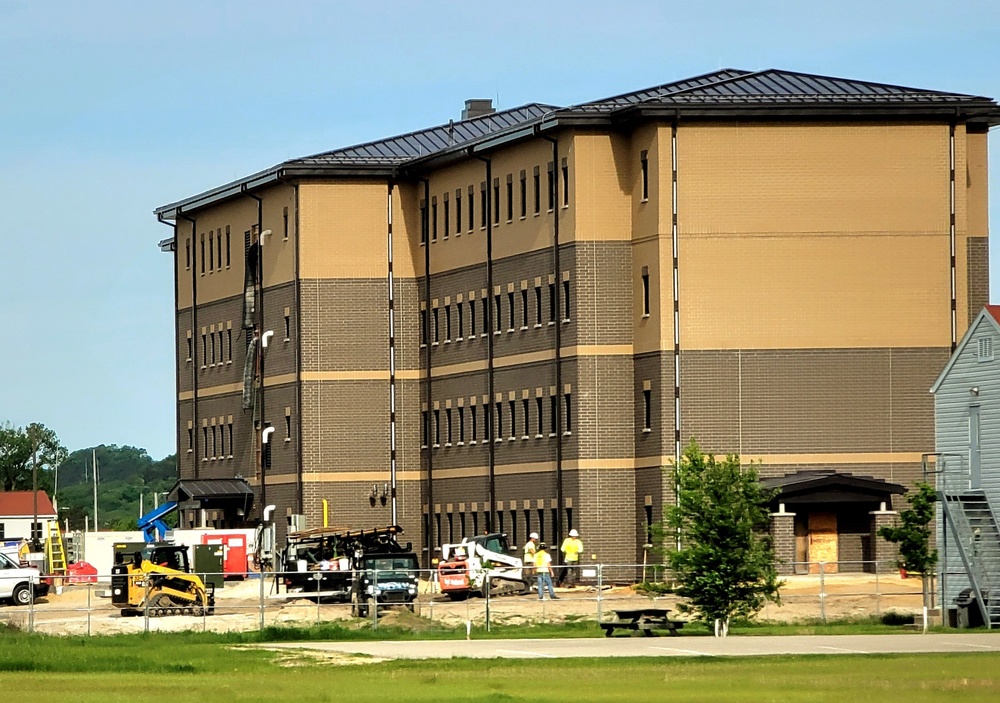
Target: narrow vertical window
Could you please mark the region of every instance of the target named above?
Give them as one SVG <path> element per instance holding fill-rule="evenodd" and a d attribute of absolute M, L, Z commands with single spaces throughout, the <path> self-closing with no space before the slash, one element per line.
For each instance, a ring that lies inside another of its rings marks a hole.
<path fill-rule="evenodd" d="M 290 314 L 284 314 L 284 340 L 289 342 L 290 338 Z"/>
<path fill-rule="evenodd" d="M 208 460 L 208 427 L 203 425 L 203 445 L 202 443 L 203 451 L 203 460 Z"/>
<path fill-rule="evenodd" d="M 499 179 L 495 178 L 493 184 L 493 202 L 492 206 L 493 210 L 493 220 L 494 224 L 498 224 L 500 221 L 500 190 Z"/>
<path fill-rule="evenodd" d="M 569 195 L 568 172 L 568 162 L 566 158 L 562 159 L 561 173 L 563 193 L 563 205 L 564 207 L 569 205 Z"/>
<path fill-rule="evenodd" d="M 522 399 L 523 421 L 523 432 L 522 436 L 524 440 L 529 438 L 530 424 L 530 403 L 528 398 Z"/>
<path fill-rule="evenodd" d="M 283 240 L 288 240 L 289 234 L 289 211 L 286 205 L 283 209 Z"/>
<path fill-rule="evenodd" d="M 220 227 L 217 231 L 216 239 L 217 251 L 217 255 L 216 260 L 218 264 L 218 268 L 222 268 L 223 264 L 222 249 L 222 230 Z"/>
<path fill-rule="evenodd" d="M 520 173 L 520 179 L 519 183 L 520 187 L 520 217 L 525 219 L 527 210 L 527 192 L 526 173 L 523 169 Z"/>
<path fill-rule="evenodd" d="M 188 433 L 188 451 L 193 451 L 194 429 L 193 427 L 188 427 L 187 431 Z"/>
<path fill-rule="evenodd" d="M 445 329 L 446 333 L 445 338 L 446 342 L 450 342 L 452 338 L 452 328 L 451 324 L 452 320 L 451 315 L 451 308 L 450 304 L 445 306 Z"/>
<path fill-rule="evenodd" d="M 453 437 L 452 408 L 446 408 L 446 446 L 451 446 L 453 442 Z"/>
<path fill-rule="evenodd" d="M 191 247 L 191 240 L 189 236 L 185 241 L 186 259 L 186 269 L 190 271 L 191 265 L 191 256 L 192 252 Z"/>
<path fill-rule="evenodd" d="M 644 201 L 648 200 L 649 194 L 648 152 L 646 150 L 642 150 L 640 155 L 641 175 L 641 184 L 642 200 Z"/>
<path fill-rule="evenodd" d="M 420 312 L 420 333 L 421 345 L 426 345 L 428 341 L 428 314 L 426 309 L 422 309 Z"/>
<path fill-rule="evenodd" d="M 448 238 L 450 231 L 450 203 L 447 192 L 445 193 L 443 201 L 443 234 L 445 238 Z"/>
<path fill-rule="evenodd" d="M 437 200 L 436 196 L 432 198 L 431 213 L 431 241 L 436 243 L 438 236 L 438 215 Z"/>
<path fill-rule="evenodd" d="M 440 409 L 434 409 L 434 447 L 440 447 L 441 431 L 441 424 Z"/>
<path fill-rule="evenodd" d="M 289 413 L 286 413 L 285 420 L 285 425 L 286 433 L 285 440 L 291 440 L 291 417 Z"/>
<path fill-rule="evenodd" d="M 227 357 L 229 362 L 231 362 L 233 358 L 232 329 L 228 327 L 227 332 Z"/>
<path fill-rule="evenodd" d="M 549 283 L 549 324 L 555 324 L 557 312 L 556 289 L 555 283 Z"/>
<path fill-rule="evenodd" d="M 513 333 L 515 326 L 515 319 L 516 315 L 515 308 L 515 295 L 513 291 L 509 291 L 507 296 L 508 298 L 508 331 Z"/>
<path fill-rule="evenodd" d="M 507 221 L 511 222 L 513 218 L 513 189 L 512 174 L 507 174 L 506 191 L 506 206 Z"/>
<path fill-rule="evenodd" d="M 522 325 L 522 329 L 528 329 L 529 307 L 528 292 L 526 288 L 521 290 Z"/>
<path fill-rule="evenodd" d="M 429 426 L 429 414 L 427 410 L 422 410 L 421 415 L 422 441 L 421 444 L 422 448 L 426 448 L 428 446 L 430 429 Z"/>
<path fill-rule="evenodd" d="M 651 390 L 646 388 L 643 392 L 644 418 L 644 430 L 649 431 L 651 430 Z"/>
<path fill-rule="evenodd" d="M 485 229 L 488 223 L 488 210 L 487 185 L 486 181 L 481 181 L 481 193 L 480 197 L 481 213 L 480 221 L 481 223 L 481 229 Z"/>
<path fill-rule="evenodd" d="M 234 424 L 231 420 L 227 425 L 229 452 L 230 458 L 233 454 L 233 426 Z"/>
<path fill-rule="evenodd" d="M 425 201 L 421 200 L 419 206 L 420 228 L 420 244 L 423 245 L 427 243 L 428 229 L 427 206 Z"/>
<path fill-rule="evenodd" d="M 543 400 L 540 396 L 536 398 L 536 417 L 537 429 L 536 436 L 540 438 L 543 434 Z"/>
<path fill-rule="evenodd" d="M 215 459 L 218 455 L 217 441 L 218 429 L 216 425 L 212 425 L 211 428 L 212 445 L 211 446 L 211 458 Z"/>
<path fill-rule="evenodd" d="M 468 228 L 469 232 L 472 232 L 474 228 L 474 188 L 471 184 L 468 188 Z"/>
<path fill-rule="evenodd" d="M 572 433 L 572 414 L 571 393 L 565 393 L 564 396 L 565 430 L 566 433 Z"/>
<path fill-rule="evenodd" d="M 484 433 L 483 437 L 484 441 L 492 439 L 494 423 L 494 417 L 491 408 L 488 404 L 484 404 L 483 409 L 483 415 Z"/>
<path fill-rule="evenodd" d="M 209 232 L 208 244 L 209 262 L 208 268 L 210 272 L 214 271 L 215 267 L 215 254 L 214 256 L 215 248 L 215 238 L 214 233 L 211 229 Z"/>
<path fill-rule="evenodd" d="M 206 334 L 202 332 L 201 336 L 202 348 L 202 366 L 203 368 L 207 366 L 207 343 Z"/>
<path fill-rule="evenodd" d="M 475 300 L 473 299 L 469 301 L 469 338 L 475 337 L 476 323 L 476 307 Z"/>
<path fill-rule="evenodd" d="M 211 366 L 214 366 L 216 363 L 216 353 L 215 336 L 213 332 L 208 338 L 210 350 Z"/>
<path fill-rule="evenodd" d="M 187 338 L 187 361 L 191 361 L 193 357 L 193 338 L 189 335 Z"/>
<path fill-rule="evenodd" d="M 511 542 L 515 545 L 519 543 L 518 537 L 517 524 L 517 510 L 510 510 L 510 526 Z"/>
<path fill-rule="evenodd" d="M 536 327 L 540 327 L 542 323 L 542 311 L 543 307 L 542 296 L 542 289 L 540 285 L 536 285 L 534 289 L 535 293 L 535 306 L 536 310 L 535 323 Z"/>
<path fill-rule="evenodd" d="M 570 280 L 563 280 L 563 293 L 564 321 L 568 321 L 571 319 L 570 312 L 571 308 L 570 287 Z"/>
<path fill-rule="evenodd" d="M 496 402 L 495 406 L 496 427 L 495 440 L 501 442 L 503 433 L 503 409 L 502 402 Z"/>
<path fill-rule="evenodd" d="M 555 209 L 556 192 L 555 175 L 555 168 L 553 163 L 549 162 L 547 170 L 548 207 L 549 212 Z"/>
<path fill-rule="evenodd" d="M 203 232 L 200 236 L 200 273 L 205 275 L 205 235 Z"/>
<path fill-rule="evenodd" d="M 650 316 L 650 283 L 648 269 L 643 266 L 642 279 L 642 300 L 643 316 Z"/>
<path fill-rule="evenodd" d="M 502 329 L 502 303 L 500 294 L 496 294 L 494 297 L 495 309 L 495 329 L 496 333 L 500 333 Z"/>
<path fill-rule="evenodd" d="M 231 233 L 230 226 L 226 225 L 225 248 L 226 253 L 225 260 L 225 266 L 230 269 L 231 263 Z"/>
<path fill-rule="evenodd" d="M 558 399 L 556 395 L 550 395 L 550 436 L 556 436 L 558 429 L 557 423 L 558 409 Z"/>
<path fill-rule="evenodd" d="M 509 400 L 510 420 L 510 440 L 516 440 L 517 411 L 517 405 L 515 400 Z"/>
<path fill-rule="evenodd" d="M 463 405 L 458 408 L 459 430 L 459 444 L 464 444 L 465 440 L 465 409 Z"/>
<path fill-rule="evenodd" d="M 488 334 L 489 330 L 488 316 L 489 312 L 488 308 L 489 304 L 488 298 L 484 296 L 481 301 L 482 313 L 482 335 Z"/>
<path fill-rule="evenodd" d="M 440 340 L 440 327 L 439 308 L 433 308 L 433 328 L 434 326 L 433 335 L 433 343 L 438 344 Z"/>
<path fill-rule="evenodd" d="M 534 214 L 539 214 L 540 210 L 540 170 L 538 166 L 535 166 L 533 173 L 533 202 L 534 206 L 533 210 Z"/>
<path fill-rule="evenodd" d="M 474 405 L 470 407 L 470 437 L 472 442 L 475 442 L 477 437 L 477 423 L 478 417 L 477 406 Z"/>
<path fill-rule="evenodd" d="M 460 235 L 462 228 L 462 192 L 460 188 L 455 191 L 455 233 Z"/>
<path fill-rule="evenodd" d="M 463 337 L 464 333 L 463 318 L 463 303 L 459 301 L 456 305 L 457 318 L 456 318 L 458 337 L 460 341 Z"/>

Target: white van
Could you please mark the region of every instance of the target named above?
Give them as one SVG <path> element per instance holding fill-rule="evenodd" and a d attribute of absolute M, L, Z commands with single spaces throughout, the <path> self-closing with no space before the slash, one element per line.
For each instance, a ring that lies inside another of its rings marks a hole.
<path fill-rule="evenodd" d="M 0 552 L 0 600 L 9 600 L 18 605 L 29 605 L 33 600 L 47 595 L 50 586 L 41 580 L 39 569 L 32 567 L 21 567 L 17 561 L 6 553 Z"/>

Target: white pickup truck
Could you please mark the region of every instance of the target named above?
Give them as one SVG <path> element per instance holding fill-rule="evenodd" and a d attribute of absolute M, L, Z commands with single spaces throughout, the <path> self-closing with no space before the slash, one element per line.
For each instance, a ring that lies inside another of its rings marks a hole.
<path fill-rule="evenodd" d="M 29 605 L 33 600 L 47 595 L 50 586 L 41 580 L 40 573 L 36 567 L 21 567 L 17 561 L 5 553 L 0 552 L 0 600 L 10 600 L 17 605 Z"/>

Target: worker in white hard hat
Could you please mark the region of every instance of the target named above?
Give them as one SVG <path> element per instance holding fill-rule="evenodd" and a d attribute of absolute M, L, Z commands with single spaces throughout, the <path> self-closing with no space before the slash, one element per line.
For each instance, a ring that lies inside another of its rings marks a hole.
<path fill-rule="evenodd" d="M 538 533 L 531 532 L 528 540 L 525 544 L 523 550 L 523 577 L 526 582 L 531 583 L 531 577 L 534 572 L 535 556 L 540 539 Z"/>
<path fill-rule="evenodd" d="M 565 538 L 560 548 L 563 555 L 563 566 L 560 573 L 557 585 L 561 586 L 565 585 L 570 588 L 575 587 L 579 576 L 579 559 L 584 547 L 582 542 L 579 538 L 579 532 L 575 529 L 571 529 L 567 538 Z"/>

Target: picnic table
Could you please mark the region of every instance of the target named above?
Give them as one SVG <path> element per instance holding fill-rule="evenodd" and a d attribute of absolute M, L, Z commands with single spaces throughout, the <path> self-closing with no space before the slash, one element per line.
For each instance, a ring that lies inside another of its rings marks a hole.
<path fill-rule="evenodd" d="M 666 630 L 675 635 L 684 625 L 683 621 L 669 620 L 668 614 L 671 610 L 664 608 L 642 608 L 638 609 L 630 609 L 614 610 L 617 619 L 598 623 L 607 637 L 611 637 L 617 629 L 636 631 L 641 631 L 647 636 L 653 636 L 655 631 Z"/>

